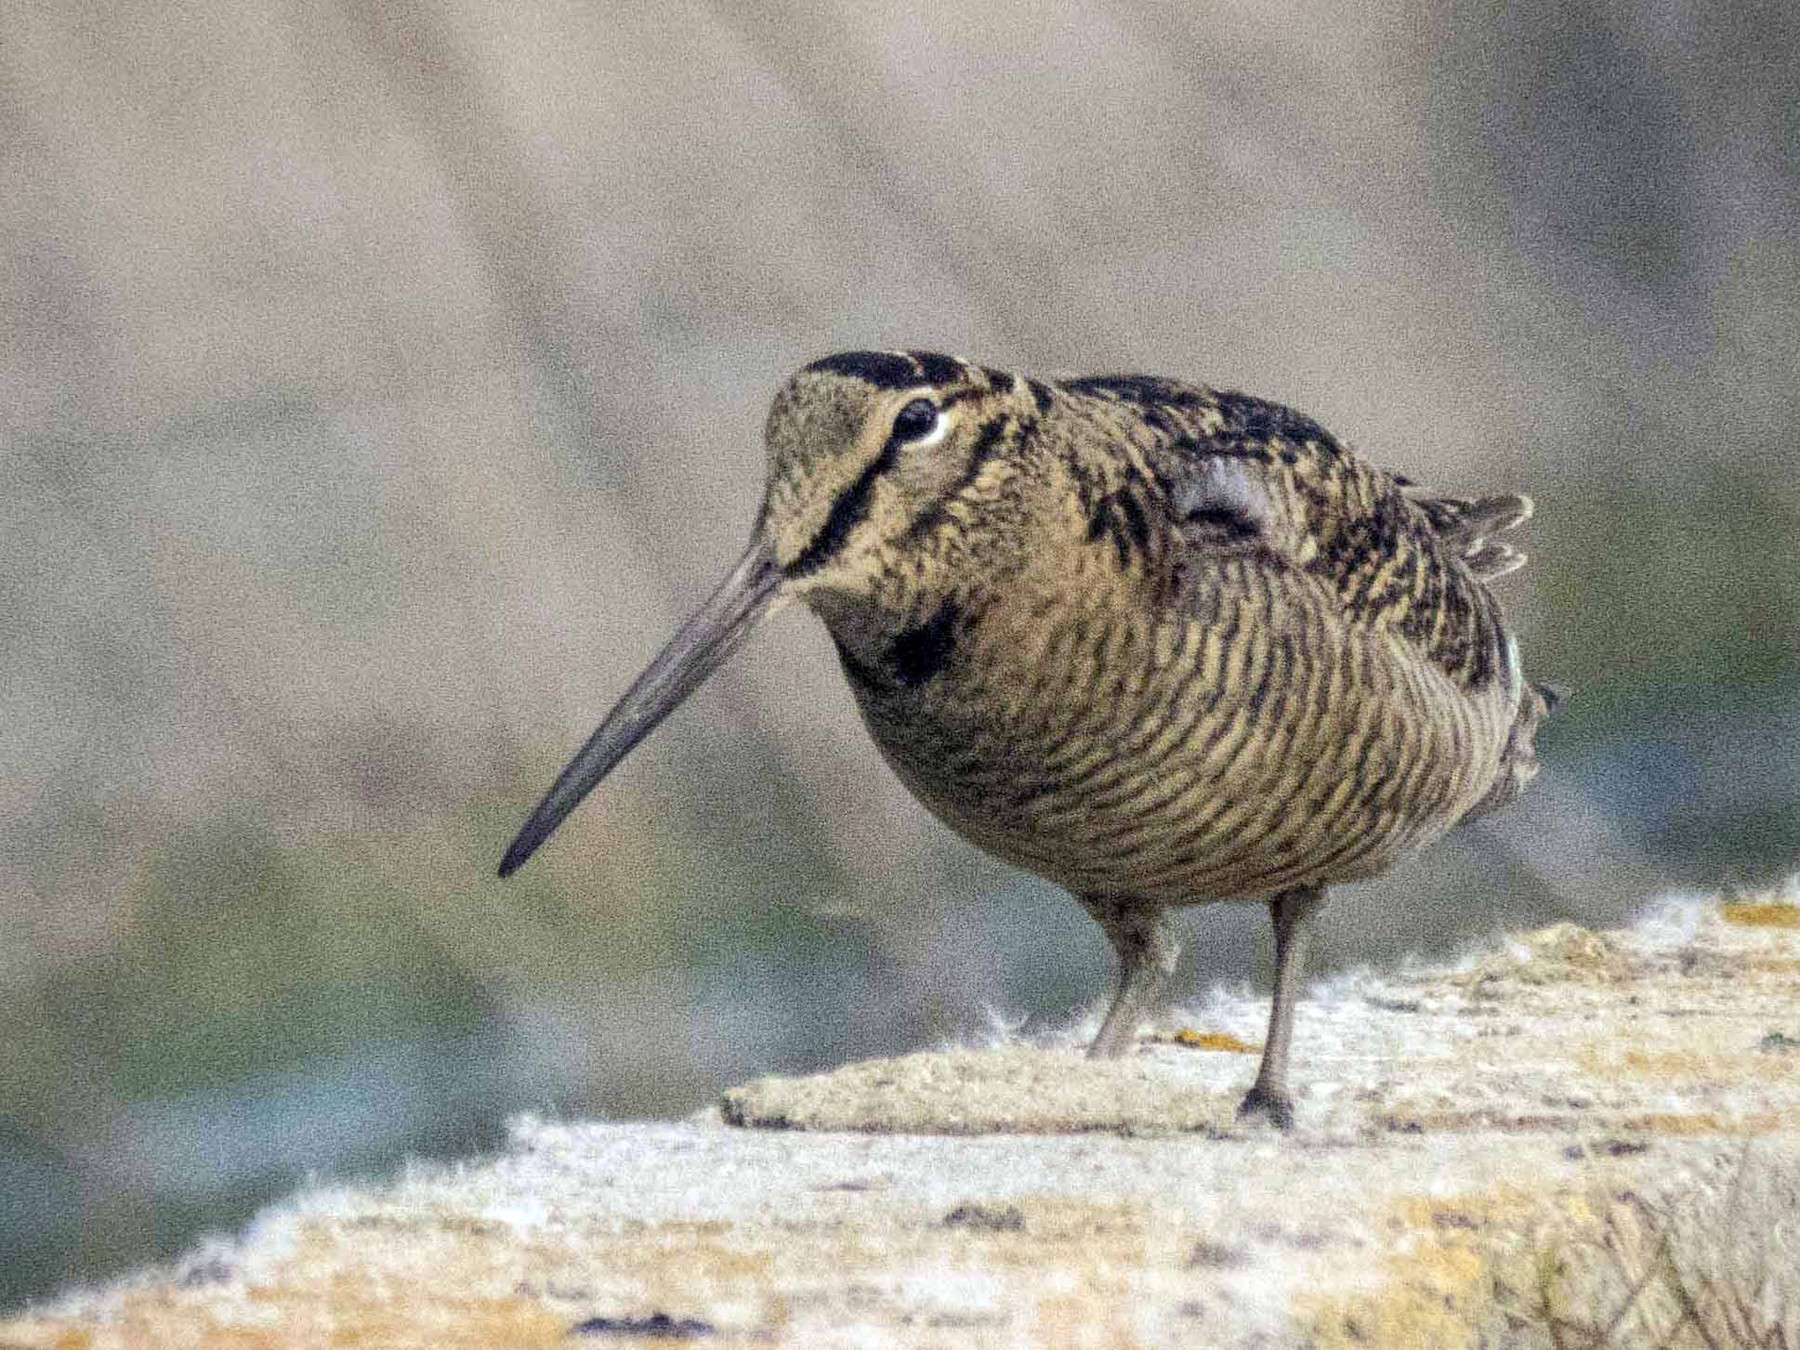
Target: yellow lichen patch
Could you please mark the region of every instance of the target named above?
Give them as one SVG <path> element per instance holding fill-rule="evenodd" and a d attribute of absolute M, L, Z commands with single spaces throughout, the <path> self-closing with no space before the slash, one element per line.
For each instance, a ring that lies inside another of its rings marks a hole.
<path fill-rule="evenodd" d="M 1769 928 L 1800 929 L 1800 905 L 1786 902 L 1735 901 L 1723 903 L 1720 907 L 1720 915 L 1726 922 L 1741 926 Z"/>
<path fill-rule="evenodd" d="M 1730 1116 L 1715 1112 L 1691 1113 L 1669 1112 L 1646 1113 L 1625 1117 L 1614 1123 L 1620 1131 L 1670 1135 L 1686 1137 L 1710 1135 L 1758 1135 L 1772 1133 L 1782 1128 L 1782 1119 L 1777 1113 L 1766 1112 L 1747 1112 L 1741 1116 Z"/>
<path fill-rule="evenodd" d="M 1034 1311 L 1031 1341 L 1040 1345 L 1093 1347 L 1097 1350 L 1138 1350 L 1144 1343 L 1131 1324 L 1129 1282 L 1117 1276 L 1108 1279 L 1089 1273 L 1075 1287 L 1054 1292 L 1038 1298 Z"/>
<path fill-rule="evenodd" d="M 56 1324 L 34 1321 L 26 1321 L 6 1325 L 3 1338 L 0 1342 L 0 1350 L 90 1350 L 94 1345 L 93 1334 L 84 1329 L 72 1329 Z"/>
<path fill-rule="evenodd" d="M 1645 1077 L 1655 1079 L 1671 1087 L 1711 1085 L 1749 1081 L 1767 1072 L 1766 1057 L 1715 1050 L 1684 1049 L 1611 1051 L 1601 1045 L 1585 1049 L 1576 1060 L 1584 1073 L 1602 1078 Z"/>
<path fill-rule="evenodd" d="M 746 1243 L 733 1226 L 722 1222 L 666 1222 L 623 1236 L 625 1240 L 605 1245 L 608 1273 L 628 1283 L 638 1282 L 651 1299 L 678 1305 L 692 1289 L 705 1288 L 720 1298 L 745 1297 L 754 1300 L 768 1284 L 774 1256 L 766 1248 Z"/>
<path fill-rule="evenodd" d="M 1026 1229 L 1042 1241 L 1055 1243 L 1071 1240 L 1098 1240 L 1128 1243 L 1139 1247 L 1148 1234 L 1162 1231 L 1180 1221 L 1175 1215 L 1155 1215 L 1147 1205 L 1127 1201 L 1100 1199 L 1079 1199 L 1063 1195 L 1023 1195 L 1019 1205 Z"/>
<path fill-rule="evenodd" d="M 1631 1050 L 1619 1057 L 1619 1063 L 1627 1070 L 1662 1077 L 1698 1078 L 1706 1076 L 1718 1063 L 1717 1057 L 1684 1050 L 1655 1052 Z"/>
<path fill-rule="evenodd" d="M 1200 1050 L 1252 1054 L 1260 1053 L 1261 1047 L 1227 1032 L 1205 1031 L 1182 1027 L 1165 1038 L 1167 1043 Z"/>
<path fill-rule="evenodd" d="M 241 1320 L 267 1339 L 225 1340 L 224 1327 L 208 1328 L 204 1346 L 270 1347 L 311 1342 L 348 1346 L 439 1347 L 462 1350 L 502 1344 L 524 1350 L 561 1344 L 568 1331 L 568 1317 L 515 1290 L 512 1279 L 497 1275 L 492 1259 L 511 1227 L 473 1214 L 435 1211 L 409 1216 L 384 1210 L 372 1213 L 316 1216 L 300 1222 L 290 1254 L 261 1281 L 243 1290 L 249 1315 Z M 397 1285 L 430 1291 L 428 1297 L 396 1299 Z"/>
<path fill-rule="evenodd" d="M 1736 958 L 1746 972 L 1758 975 L 1770 975 L 1784 977 L 1800 976 L 1800 957 L 1769 955 L 1752 952 L 1740 955 Z"/>
<path fill-rule="evenodd" d="M 433 1350 L 484 1350 L 501 1345 L 527 1350 L 563 1345 L 569 1328 L 566 1319 L 528 1300 L 515 1297 L 454 1297 L 435 1287 L 428 1298 L 397 1300 L 390 1289 L 371 1285 L 347 1289 L 348 1280 L 332 1280 L 320 1284 L 304 1281 L 253 1290 L 251 1304 L 265 1313 L 247 1324 L 241 1314 L 225 1313 L 202 1298 L 171 1296 L 163 1290 L 127 1295 L 103 1324 L 91 1330 L 42 1324 L 40 1336 L 30 1326 L 6 1328 L 5 1350 L 109 1350 L 152 1345 L 182 1346 L 188 1350 L 275 1350 L 300 1343 L 353 1347 L 429 1347 Z"/>
<path fill-rule="evenodd" d="M 1527 1277 L 1531 1253 L 1541 1245 L 1544 1233 L 1589 1230 L 1597 1224 L 1592 1204 L 1579 1192 L 1538 1193 L 1511 1186 L 1486 1192 L 1449 1197 L 1405 1197 L 1394 1203 L 1387 1225 L 1390 1235 L 1381 1269 L 1384 1281 L 1377 1289 L 1295 1299 L 1296 1316 L 1320 1350 L 1347 1350 L 1351 1347 L 1402 1346 L 1424 1350 L 1462 1350 L 1482 1344 L 1482 1327 L 1495 1310 L 1495 1290 Z"/>
<path fill-rule="evenodd" d="M 261 1291 L 279 1318 L 280 1334 L 244 1344 L 271 1347 L 306 1342 L 308 1329 L 331 1344 L 359 1347 L 430 1347 L 434 1350 L 479 1350 L 502 1345 L 527 1350 L 563 1345 L 570 1327 L 567 1318 L 538 1303 L 519 1297 L 456 1297 L 439 1288 L 426 1300 L 396 1300 L 388 1287 L 365 1287 L 352 1296 L 337 1282 L 322 1289 L 296 1291 L 291 1301 L 280 1289 Z M 237 1344 L 223 1340 L 202 1342 L 208 1347 Z"/>

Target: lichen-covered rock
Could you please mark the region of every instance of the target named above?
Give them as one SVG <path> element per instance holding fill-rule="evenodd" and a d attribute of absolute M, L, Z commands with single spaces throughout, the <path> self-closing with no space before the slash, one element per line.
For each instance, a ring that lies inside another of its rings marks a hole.
<path fill-rule="evenodd" d="M 1549 1318 L 1565 1336 L 1614 1321 L 1656 1344 L 1689 1315 L 1750 1318 L 1794 1308 L 1800 1259 L 1800 925 L 1792 902 L 1776 896 L 1742 903 L 1668 905 L 1631 929 L 1597 935 L 1565 924 L 1507 942 L 1455 968 L 1329 980 L 1303 1006 L 1296 1068 L 1300 1128 L 1283 1138 L 1233 1120 L 1263 1011 L 1250 998 L 1219 994 L 1128 1062 L 1091 1064 L 1067 1047 L 1008 1044 L 859 1064 L 809 1079 L 768 1079 L 733 1090 L 707 1119 L 660 1125 L 518 1123 L 512 1149 L 490 1163 L 412 1172 L 384 1188 L 304 1194 L 176 1267 L 48 1306 L 0 1327 L 1 1347 L 382 1345 L 448 1347 L 666 1343 L 834 1345 L 1550 1346 Z"/>

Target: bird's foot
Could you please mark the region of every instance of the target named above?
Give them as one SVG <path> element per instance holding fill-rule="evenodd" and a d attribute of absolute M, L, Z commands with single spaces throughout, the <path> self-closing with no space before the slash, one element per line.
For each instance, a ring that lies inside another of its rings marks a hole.
<path fill-rule="evenodd" d="M 1241 1122 L 1261 1118 L 1284 1133 L 1292 1130 L 1294 1122 L 1292 1099 L 1285 1090 L 1268 1088 L 1259 1082 L 1247 1093 L 1236 1114 Z"/>
<path fill-rule="evenodd" d="M 1086 1052 L 1086 1057 L 1091 1060 L 1105 1060 L 1122 1058 L 1134 1051 L 1136 1044 L 1135 1028 L 1124 1030 L 1109 1025 L 1103 1027 L 1090 1044 Z"/>

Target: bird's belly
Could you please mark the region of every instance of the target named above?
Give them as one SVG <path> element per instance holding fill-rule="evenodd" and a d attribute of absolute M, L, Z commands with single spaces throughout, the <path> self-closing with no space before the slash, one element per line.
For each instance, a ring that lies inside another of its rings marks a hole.
<path fill-rule="evenodd" d="M 999 633 L 932 682 L 913 688 L 852 679 L 865 721 L 884 755 L 911 791 L 944 822 L 985 850 L 1080 893 L 1130 894 L 1171 903 L 1264 896 L 1293 885 L 1352 880 L 1379 873 L 1405 853 L 1444 832 L 1485 792 L 1496 771 L 1503 736 L 1500 700 L 1473 698 L 1383 635 L 1309 626 L 1246 608 L 1238 620 L 1111 622 L 1074 617 L 1029 636 Z"/>

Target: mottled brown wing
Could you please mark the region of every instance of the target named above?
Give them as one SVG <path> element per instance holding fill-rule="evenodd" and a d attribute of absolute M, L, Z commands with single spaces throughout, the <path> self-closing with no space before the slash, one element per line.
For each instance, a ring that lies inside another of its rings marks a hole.
<path fill-rule="evenodd" d="M 1512 549 L 1489 538 L 1527 516 L 1530 502 L 1521 497 L 1409 499 L 1399 480 L 1363 461 L 1310 418 L 1278 404 L 1244 395 L 1192 389 L 1169 401 L 1163 419 L 1174 433 L 1162 436 L 1154 461 L 1178 529 L 1190 547 L 1241 549 L 1254 540 L 1324 583 L 1336 594 L 1349 621 L 1400 634 L 1465 687 L 1481 688 L 1502 674 L 1509 660 L 1499 608 L 1482 583 L 1523 561 Z"/>

